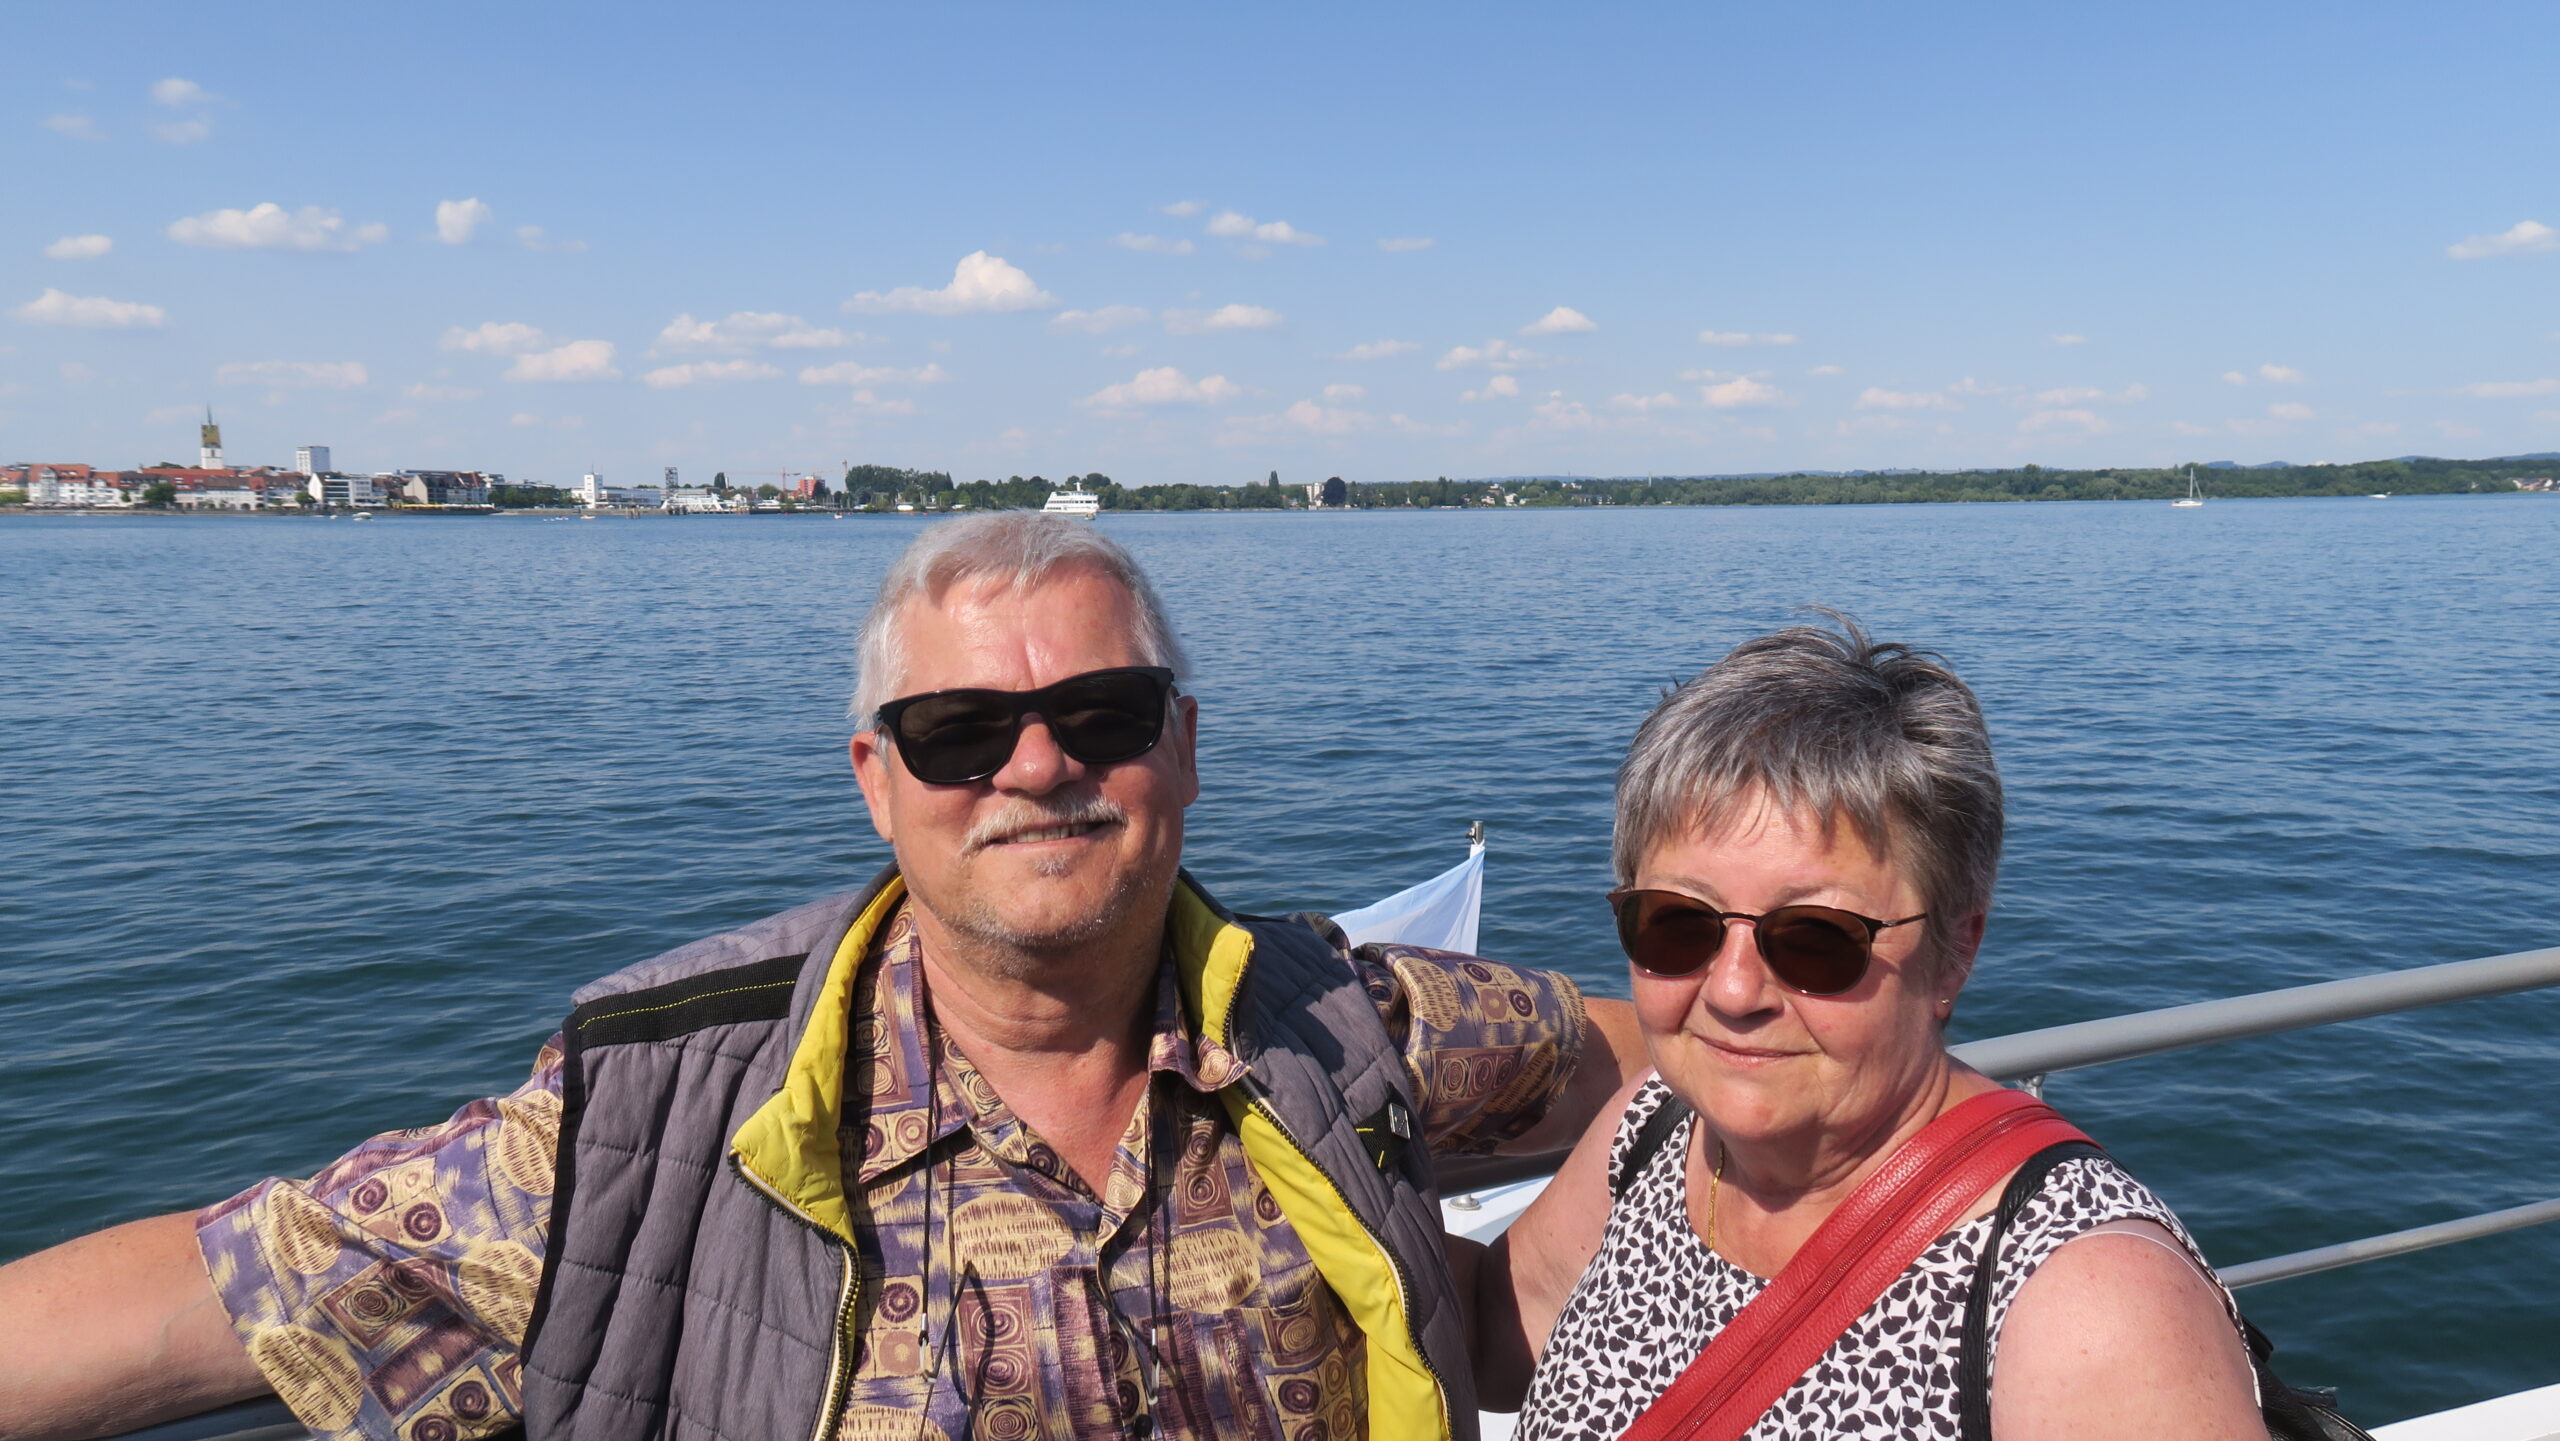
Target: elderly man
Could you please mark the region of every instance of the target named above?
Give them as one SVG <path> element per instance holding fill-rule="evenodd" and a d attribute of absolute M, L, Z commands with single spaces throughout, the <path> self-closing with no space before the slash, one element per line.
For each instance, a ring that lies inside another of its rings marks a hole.
<path fill-rule="evenodd" d="M 1183 655 L 1151 586 L 1122 550 L 1077 520 L 1001 514 L 934 526 L 891 569 L 863 629 L 852 758 L 872 821 L 897 861 L 869 886 L 682 947 L 588 986 L 526 1086 L 427 1129 L 379 1136 L 304 1182 L 271 1181 L 202 1212 L 134 1222 L 0 1269 L 13 1343 L 0 1358 L 0 1437 L 88 1434 L 272 1389 L 321 1434 L 458 1441 L 522 1424 L 536 1438 L 1470 1437 L 1474 1393 L 1433 1200 L 1433 1155 L 1565 1148 L 1641 1054 L 1623 1004 L 1584 1000 L 1563 976 L 1404 947 L 1347 948 L 1326 923 L 1233 916 L 1179 870 L 1184 808 L 1196 797 L 1197 702 L 1179 689 Z"/>

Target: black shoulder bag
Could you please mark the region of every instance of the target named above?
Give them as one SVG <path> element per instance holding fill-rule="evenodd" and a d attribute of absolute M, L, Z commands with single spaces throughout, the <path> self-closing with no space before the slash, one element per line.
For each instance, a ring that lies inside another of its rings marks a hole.
<path fill-rule="evenodd" d="M 2096 1145 L 2067 1141 L 2039 1152 L 2017 1171 L 2002 1196 L 1970 1290 L 1959 1352 L 1959 1388 L 1962 1441 L 1991 1441 L 1987 1337 L 1989 1304 L 1996 1280 L 1999 1251 L 2013 1222 L 2059 1163 L 2079 1157 L 2104 1155 Z M 2290 1387 L 2277 1376 L 2270 1363 L 2275 1343 L 2243 1318 L 2241 1325 L 2255 1371 L 2263 1420 L 2272 1441 L 2373 1441 L 2368 1433 L 2338 1413 L 2334 1393 Z"/>

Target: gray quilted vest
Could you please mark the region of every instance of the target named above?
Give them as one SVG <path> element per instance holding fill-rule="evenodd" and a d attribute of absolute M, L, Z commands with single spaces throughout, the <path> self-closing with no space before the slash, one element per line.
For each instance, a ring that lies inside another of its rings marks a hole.
<path fill-rule="evenodd" d="M 541 1285 L 523 1356 L 524 1421 L 532 1440 L 831 1441 L 853 1369 L 859 1282 L 851 1239 L 862 1220 L 835 1148 L 854 976 L 873 932 L 904 893 L 893 866 L 861 892 L 827 898 L 677 949 L 582 988 L 569 1021 L 558 1176 Z M 1227 914 L 1184 876 L 1168 920 L 1190 1019 L 1252 1067 L 1250 1076 L 1222 1092 L 1249 1157 L 1365 1337 L 1372 1435 L 1474 1441 L 1476 1410 L 1462 1321 L 1447 1271 L 1426 1149 L 1402 1144 L 1415 1125 L 1409 1078 L 1370 1001 L 1332 945 L 1303 924 Z"/>

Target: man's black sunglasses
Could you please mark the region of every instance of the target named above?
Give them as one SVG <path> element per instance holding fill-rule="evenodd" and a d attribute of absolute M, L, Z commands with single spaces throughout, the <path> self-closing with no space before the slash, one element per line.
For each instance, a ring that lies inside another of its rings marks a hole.
<path fill-rule="evenodd" d="M 983 780 L 999 772 L 1013 755 L 1026 716 L 1040 715 L 1063 752 L 1084 765 L 1105 765 L 1133 759 L 1152 750 L 1161 738 L 1176 675 L 1169 667 L 1141 666 L 1089 671 L 1028 692 L 956 688 L 893 699 L 876 712 L 876 725 L 890 736 L 909 773 L 929 784 L 953 785 Z"/>

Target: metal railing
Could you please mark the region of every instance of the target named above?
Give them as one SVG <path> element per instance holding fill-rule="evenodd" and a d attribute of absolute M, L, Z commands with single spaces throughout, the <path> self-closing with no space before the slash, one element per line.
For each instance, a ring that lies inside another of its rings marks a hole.
<path fill-rule="evenodd" d="M 2337 980 L 1986 1039 L 1953 1047 L 1956 1057 L 1993 1078 L 2018 1083 L 2038 1094 L 2051 1073 L 2470 1000 L 2560 986 L 2560 947 Z M 2560 1198 L 2222 1268 L 2219 1277 L 2234 1290 L 2560 1220 Z"/>

